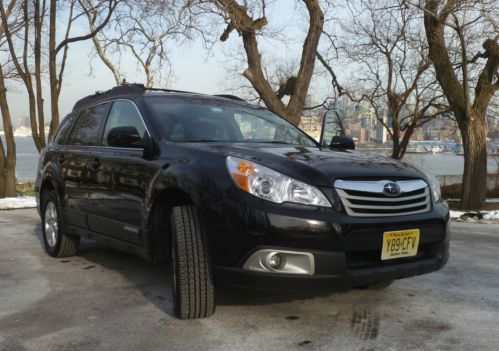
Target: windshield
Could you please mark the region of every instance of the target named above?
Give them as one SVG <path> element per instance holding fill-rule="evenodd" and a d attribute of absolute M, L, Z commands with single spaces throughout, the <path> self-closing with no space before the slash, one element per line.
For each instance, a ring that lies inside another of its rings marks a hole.
<path fill-rule="evenodd" d="M 183 99 L 167 98 L 159 97 L 147 97 L 148 104 L 153 110 L 166 132 L 168 140 L 179 142 L 242 142 L 288 144 L 308 146 L 317 146 L 314 142 L 303 132 L 275 114 L 265 109 L 242 106 L 217 100 L 194 99 L 187 101 Z"/>

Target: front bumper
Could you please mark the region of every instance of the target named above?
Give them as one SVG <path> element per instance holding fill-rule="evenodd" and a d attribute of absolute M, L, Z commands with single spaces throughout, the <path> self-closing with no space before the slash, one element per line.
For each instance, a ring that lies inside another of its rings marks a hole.
<path fill-rule="evenodd" d="M 423 257 L 401 259 L 375 264 L 353 267 L 348 262 L 345 252 L 333 252 L 317 251 L 311 252 L 314 256 L 316 264 L 316 274 L 310 276 L 304 275 L 279 274 L 248 271 L 238 267 L 214 266 L 215 281 L 219 284 L 259 289 L 278 290 L 320 290 L 324 289 L 341 290 L 357 287 L 364 286 L 381 281 L 395 280 L 437 271 L 445 265 L 449 257 L 449 242 L 448 237 L 446 240 L 433 244 Z"/>
<path fill-rule="evenodd" d="M 399 279 L 435 271 L 444 266 L 449 256 L 449 208 L 444 202 L 435 203 L 429 212 L 405 216 L 369 218 L 353 217 L 338 212 L 331 208 L 322 208 L 285 203 L 275 204 L 238 191 L 230 194 L 208 212 L 203 213 L 207 224 L 209 244 L 216 283 L 223 284 L 275 290 L 304 289 L 343 289 L 365 285 L 385 280 Z M 246 261 L 253 253 L 262 249 L 277 249 L 309 253 L 313 254 L 315 263 L 314 274 L 309 276 L 278 273 L 257 272 L 242 268 Z M 419 251 L 415 257 L 381 261 L 381 251 L 383 244 L 383 233 L 389 231 L 410 230 L 420 229 Z M 206 206 L 201 209 L 207 211 L 211 206 Z"/>

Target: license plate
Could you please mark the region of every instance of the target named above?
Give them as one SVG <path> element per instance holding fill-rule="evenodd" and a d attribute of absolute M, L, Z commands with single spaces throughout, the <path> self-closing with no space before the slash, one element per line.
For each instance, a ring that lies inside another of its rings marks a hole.
<path fill-rule="evenodd" d="M 386 260 L 407 257 L 416 256 L 418 250 L 420 234 L 420 229 L 411 229 L 413 230 L 392 231 L 388 232 L 384 232 L 383 237 L 383 245 L 381 259 Z"/>

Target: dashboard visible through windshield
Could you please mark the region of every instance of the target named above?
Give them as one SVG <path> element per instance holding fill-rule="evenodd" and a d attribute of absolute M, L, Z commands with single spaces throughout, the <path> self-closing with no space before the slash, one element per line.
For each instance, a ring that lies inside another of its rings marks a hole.
<path fill-rule="evenodd" d="M 154 112 L 165 131 L 168 140 L 178 142 L 242 142 L 288 144 L 308 146 L 312 147 L 317 145 L 306 134 L 282 118 L 263 108 L 253 108 L 225 102 L 216 104 L 211 101 L 209 105 L 200 99 L 191 99 L 187 104 L 185 99 L 167 99 L 160 97 L 148 97 L 147 102 Z"/>

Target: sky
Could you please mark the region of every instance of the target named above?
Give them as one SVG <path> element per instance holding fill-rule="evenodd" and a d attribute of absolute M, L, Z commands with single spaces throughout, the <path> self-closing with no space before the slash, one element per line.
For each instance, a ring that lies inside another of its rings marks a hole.
<path fill-rule="evenodd" d="M 241 47 L 242 40 L 234 31 L 227 42 L 217 42 L 209 53 L 204 46 L 200 38 L 180 46 L 173 46 L 169 48 L 175 78 L 168 88 L 212 94 L 234 93 L 234 87 L 239 86 L 244 82 L 244 78 L 234 80 L 234 71 L 229 72 L 227 67 L 234 65 L 232 54 Z M 70 112 L 75 102 L 79 99 L 95 92 L 110 89 L 115 85 L 114 79 L 111 73 L 101 62 L 97 57 L 91 58 L 92 40 L 70 44 L 68 63 L 65 72 L 60 100 L 60 112 L 62 117 Z M 299 2 L 288 0 L 274 0 L 267 9 L 268 30 L 274 30 L 285 34 L 286 40 L 281 42 L 263 39 L 259 43 L 263 53 L 263 58 L 268 60 L 299 61 L 303 39 L 306 35 L 307 19 L 303 5 L 295 5 Z M 24 85 L 12 83 L 9 86 L 9 103 L 14 121 L 20 117 L 28 116 L 28 106 Z M 124 60 L 123 65 L 127 72 L 126 78 L 128 82 L 144 83 L 144 78 L 134 61 Z M 313 84 L 310 92 L 319 99 L 328 94 L 328 78 Z M 46 117 L 50 116 L 49 111 L 50 98 L 48 86 L 45 86 L 45 103 Z M 73 35 L 86 33 L 87 29 L 82 24 L 76 26 Z M 217 37 L 222 33 L 216 33 Z"/>

